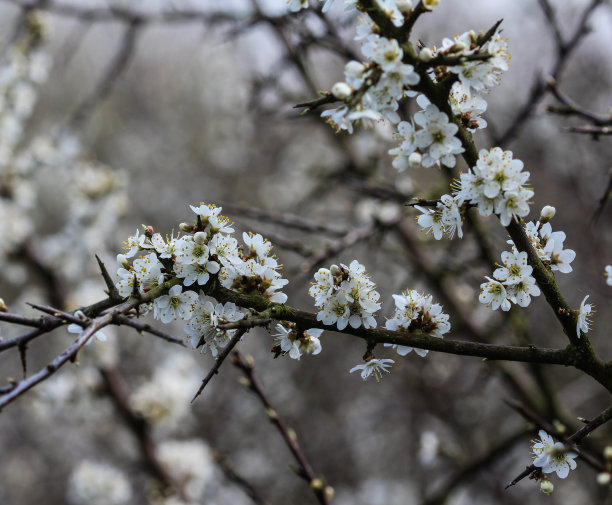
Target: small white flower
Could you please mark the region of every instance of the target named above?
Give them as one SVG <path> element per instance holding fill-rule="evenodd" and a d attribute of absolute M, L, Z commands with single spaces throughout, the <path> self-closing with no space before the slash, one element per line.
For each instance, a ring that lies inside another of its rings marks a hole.
<path fill-rule="evenodd" d="M 503 284 L 488 277 L 485 278 L 490 282 L 480 284 L 480 290 L 479 301 L 488 307 L 490 306 L 492 310 L 496 310 L 501 307 L 504 312 L 510 310 L 511 305 L 508 299 L 506 290 Z"/>
<path fill-rule="evenodd" d="M 374 359 L 376 358 L 370 360 L 364 364 L 359 364 L 352 368 L 349 372 L 350 373 L 361 370 L 361 378 L 365 381 L 370 375 L 374 375 L 377 381 L 379 383 L 382 375 L 381 372 L 391 373 L 388 369 L 395 360 L 389 359 Z"/>
<path fill-rule="evenodd" d="M 161 320 L 164 323 L 168 323 L 174 320 L 179 319 L 184 321 L 192 318 L 194 305 L 198 300 L 198 295 L 193 291 L 182 292 L 183 287 L 180 285 L 176 285 L 169 289 L 168 295 L 161 296 L 155 299 L 154 304 L 154 317 Z"/>
<path fill-rule="evenodd" d="M 570 469 L 575 469 L 577 465 L 574 459 L 579 455 L 572 451 L 568 452 L 564 444 L 559 442 L 555 443 L 552 437 L 545 430 L 540 430 L 539 435 L 540 439 L 535 441 L 532 446 L 532 451 L 534 460 L 533 465 L 540 468 L 543 473 L 549 473 L 556 472 L 557 476 L 562 479 L 568 476 Z"/>
<path fill-rule="evenodd" d="M 583 300 L 582 300 L 577 318 L 577 322 L 576 329 L 578 338 L 582 337 L 581 336 L 581 331 L 586 334 L 589 330 L 590 321 L 587 319 L 593 315 L 593 309 L 591 304 L 587 304 L 586 301 L 590 295 L 586 295 Z"/>
<path fill-rule="evenodd" d="M 608 265 L 605 267 L 605 271 L 606 281 L 607 285 L 612 286 L 612 265 Z"/>

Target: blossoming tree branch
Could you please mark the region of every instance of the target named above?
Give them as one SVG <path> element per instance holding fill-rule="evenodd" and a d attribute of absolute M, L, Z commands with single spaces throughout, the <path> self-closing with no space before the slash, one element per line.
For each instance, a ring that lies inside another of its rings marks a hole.
<path fill-rule="evenodd" d="M 361 59 L 346 62 L 343 79 L 319 98 L 297 105 L 308 113 L 329 105 L 320 115 L 336 132 L 349 134 L 375 123 L 385 123 L 394 131 L 395 146 L 389 149 L 393 167 L 400 173 L 415 170 L 439 170 L 448 178 L 448 193 L 410 202 L 420 229 L 435 240 L 462 240 L 465 235 L 480 233 L 474 214 L 498 221 L 508 234 L 507 248 L 480 285 L 479 302 L 492 311 L 508 312 L 528 308 L 534 297 L 543 296 L 558 322 L 557 348 L 545 348 L 534 343 L 518 346 L 453 339 L 450 315 L 432 295 L 409 286 L 384 301 L 376 285 L 376 270 L 354 258 L 349 264 L 331 264 L 314 272 L 308 291 L 313 307 L 305 310 L 292 306 L 283 290 L 288 283 L 271 242 L 258 233 L 243 233 L 240 242 L 230 220 L 216 204 L 203 202 L 186 207 L 186 221 L 177 225 L 178 233 L 159 232 L 150 223 L 125 240 L 115 273 L 98 260 L 108 295 L 98 302 L 67 313 L 59 307 L 32 305 L 45 315 L 34 319 L 10 312 L 4 304 L 0 321 L 32 328 L 28 333 L 0 342 L 0 352 L 16 348 L 24 359 L 28 343 L 60 327 L 77 335 L 75 341 L 43 368 L 1 388 L 0 410 L 77 358 L 79 351 L 93 340 L 105 341 L 104 327 L 125 325 L 182 346 L 187 339 L 192 347 L 217 358 L 214 365 L 192 397 L 194 402 L 252 328 L 263 327 L 272 334 L 274 355 L 296 360 L 323 352 L 324 343 L 335 331 L 363 340 L 363 360 L 348 371 L 378 381 L 411 352 L 425 359 L 429 351 L 483 358 L 487 360 L 555 365 L 577 368 L 612 394 L 612 366 L 597 354 L 588 337 L 594 311 L 587 294 L 580 302 L 573 293 L 561 293 L 556 276 L 572 274 L 576 253 L 563 245 L 567 234 L 553 228 L 556 209 L 551 206 L 542 207 L 538 218 L 527 221 L 535 191 L 530 185 L 530 173 L 514 153 L 499 146 L 477 147 L 471 134 L 488 126 L 482 115 L 487 110 L 486 94 L 499 83 L 511 60 L 501 21 L 480 32 L 473 30 L 442 40 L 439 46 L 428 47 L 411 39 L 412 30 L 420 17 L 434 11 L 438 0 L 345 0 L 346 8 L 360 11 L 355 38 L 361 45 Z M 511 485 L 528 476 L 539 481 L 542 492 L 552 493 L 551 473 L 565 479 L 581 459 L 596 470 L 600 482 L 610 478 L 612 451 L 608 446 L 597 458 L 581 451 L 580 444 L 586 436 L 612 418 L 612 406 L 569 437 L 540 425 L 529 455 L 525 449 L 525 471 L 511 481 Z M 18 56 L 31 66 L 27 72 L 2 80 L 3 96 L 23 103 L 23 81 L 41 79 L 33 69 L 37 41 L 35 36 Z M 146 317 L 163 323 L 182 323 L 185 337 L 177 338 L 142 320 Z M 309 1 L 291 0 L 288 8 L 294 13 L 309 7 Z M 392 315 L 384 320 L 378 315 L 384 303 L 392 306 Z M 387 346 L 399 356 L 394 359 L 381 357 Z M 408 116 L 405 101 L 416 105 L 418 112 Z M 462 157 L 468 170 L 457 172 L 458 158 Z M 323 504 L 329 499 L 320 488 L 318 497 Z M 322 7 L 322 16 L 333 2 L 326 0 Z M 608 284 L 612 282 L 612 267 L 607 266 Z M 244 370 L 249 370 L 240 357 L 236 358 Z M 557 90 L 557 99 L 567 101 Z"/>

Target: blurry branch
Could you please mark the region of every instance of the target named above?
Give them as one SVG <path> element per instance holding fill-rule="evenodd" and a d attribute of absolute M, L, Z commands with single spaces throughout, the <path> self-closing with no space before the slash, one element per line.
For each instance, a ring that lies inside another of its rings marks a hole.
<path fill-rule="evenodd" d="M 157 13 L 144 13 L 118 6 L 104 8 L 84 7 L 75 3 L 71 4 L 50 2 L 49 0 L 40 0 L 32 2 L 26 2 L 18 0 L 0 0 L 5 3 L 9 3 L 20 7 L 24 12 L 39 9 L 49 12 L 55 15 L 77 19 L 84 22 L 103 22 L 122 21 L 126 23 L 166 24 L 192 22 L 204 22 L 208 23 L 240 21 L 244 18 L 222 11 L 214 12 L 206 12 L 188 9 L 173 10 Z"/>
<path fill-rule="evenodd" d="M 608 173 L 608 182 L 605 189 L 600 199 L 599 199 L 597 208 L 592 218 L 592 223 L 597 222 L 603 211 L 606 204 L 610 197 L 612 190 L 612 169 L 610 169 Z"/>
<path fill-rule="evenodd" d="M 594 419 L 586 424 L 585 426 L 570 436 L 565 438 L 557 434 L 556 437 L 560 439 L 566 445 L 580 444 L 581 441 L 595 429 L 612 419 L 612 406 L 610 406 Z M 506 489 L 514 485 L 538 469 L 533 464 L 529 466 L 507 485 Z M 604 470 L 603 466 L 597 462 L 585 459 L 583 454 L 581 454 L 582 459 L 589 464 L 595 463 L 595 468 Z M 528 419 L 532 422 L 534 422 L 534 418 L 532 417 Z M 519 412 L 524 413 L 521 409 Z M 555 429 L 552 433 L 556 433 Z"/>
<path fill-rule="evenodd" d="M 113 319 L 113 323 L 118 326 L 123 325 L 128 326 L 133 328 L 142 334 L 144 332 L 151 334 L 171 343 L 186 347 L 182 339 L 169 334 L 151 326 L 149 323 L 142 323 L 124 315 L 116 315 Z"/>
<path fill-rule="evenodd" d="M 236 472 L 229 463 L 226 457 L 216 450 L 213 450 L 213 458 L 220 468 L 227 479 L 235 484 L 243 490 L 256 505 L 269 505 L 267 501 L 259 495 L 258 491 L 254 488 L 252 484 L 243 477 L 236 473 Z"/>
<path fill-rule="evenodd" d="M 492 447 L 483 455 L 473 460 L 458 471 L 443 487 L 430 497 L 424 500 L 422 505 L 443 505 L 451 496 L 451 494 L 456 488 L 467 484 L 469 480 L 478 475 L 481 471 L 490 469 L 491 465 L 495 463 L 498 459 L 507 455 L 509 450 L 526 436 L 531 430 L 521 430 L 507 437 Z"/>
<path fill-rule="evenodd" d="M 547 74 L 558 81 L 571 54 L 579 44 L 583 37 L 589 33 L 587 22 L 593 12 L 604 0 L 591 0 L 590 4 L 585 8 L 571 37 L 567 39 L 563 38 L 557 25 L 552 7 L 547 0 L 538 0 L 544 12 L 548 23 L 555 35 L 556 56 L 551 69 Z M 529 96 L 507 128 L 493 140 L 493 144 L 500 146 L 506 145 L 514 139 L 525 122 L 533 113 L 537 104 L 543 97 L 547 90 L 547 84 L 538 73 L 534 79 Z"/>
<path fill-rule="evenodd" d="M 610 114 L 605 115 L 593 112 L 581 106 L 561 91 L 555 79 L 550 78 L 548 82 L 548 87 L 555 97 L 564 107 L 547 106 L 547 110 L 550 112 L 561 115 L 569 115 L 580 116 L 590 121 L 593 125 L 602 126 L 607 126 L 612 125 L 612 115 Z"/>
<path fill-rule="evenodd" d="M 592 136 L 596 141 L 600 135 L 612 135 L 612 126 L 603 126 L 583 125 L 585 126 L 566 127 L 564 130 L 571 133 L 587 134 Z"/>
<path fill-rule="evenodd" d="M 92 92 L 77 108 L 69 120 L 67 126 L 69 130 L 76 131 L 84 123 L 96 106 L 104 100 L 110 93 L 116 81 L 119 76 L 127 66 L 134 52 L 141 21 L 134 19 L 129 24 L 125 30 L 118 49 L 102 78 Z"/>
<path fill-rule="evenodd" d="M 106 391 L 124 420 L 126 425 L 137 440 L 148 470 L 154 478 L 173 490 L 182 501 L 189 501 L 184 491 L 182 483 L 178 482 L 166 469 L 157 456 L 157 446 L 151 435 L 151 428 L 145 419 L 132 410 L 126 385 L 119 371 L 113 367 L 102 367 L 99 371 L 104 381 Z"/>
<path fill-rule="evenodd" d="M 191 401 L 192 404 L 201 393 L 214 376 L 219 373 L 219 369 L 227 357 L 240 340 L 247 330 L 245 329 L 239 329 L 236 333 L 215 359 L 215 362 L 212 368 L 203 380 L 199 388 Z"/>
<path fill-rule="evenodd" d="M 398 223 L 400 219 L 396 219 L 391 222 L 382 224 L 377 222 L 359 227 L 349 231 L 344 236 L 325 246 L 324 250 L 316 254 L 301 266 L 303 272 L 308 273 L 321 266 L 331 258 L 336 256 L 341 252 L 353 246 L 358 243 L 372 238 L 378 234 L 384 233 L 385 230 L 395 227 Z"/>
<path fill-rule="evenodd" d="M 326 235 L 341 237 L 345 233 L 341 230 L 332 228 L 323 224 L 314 222 L 299 216 L 288 213 L 270 212 L 255 208 L 242 205 L 237 205 L 229 203 L 221 203 L 223 209 L 232 213 L 263 222 L 268 222 L 303 231 L 314 233 L 322 233 Z"/>
<path fill-rule="evenodd" d="M 254 373 L 254 368 L 252 360 L 246 359 L 237 351 L 232 352 L 232 364 L 238 368 L 244 375 L 246 380 L 242 384 L 255 394 L 264 406 L 269 419 L 280 432 L 285 442 L 300 467 L 294 470 L 297 475 L 305 480 L 313 491 L 318 501 L 322 505 L 327 505 L 332 501 L 333 489 L 326 485 L 324 479 L 316 475 L 310 464 L 299 445 L 297 435 L 294 430 L 288 427 L 285 422 L 279 415 L 262 388 Z"/>

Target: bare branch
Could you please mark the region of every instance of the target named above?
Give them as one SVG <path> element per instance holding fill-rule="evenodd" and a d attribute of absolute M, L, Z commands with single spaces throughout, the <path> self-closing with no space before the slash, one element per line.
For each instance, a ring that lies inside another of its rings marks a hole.
<path fill-rule="evenodd" d="M 253 365 L 242 357 L 238 350 L 232 353 L 232 364 L 242 371 L 247 380 L 245 386 L 257 396 L 265 408 L 270 420 L 279 431 L 293 456 L 299 465 L 298 475 L 308 482 L 318 501 L 322 505 L 327 505 L 331 502 L 330 494 L 327 490 L 324 480 L 316 475 L 304 454 L 299 444 L 295 431 L 289 428 L 280 416 L 266 395 L 254 373 Z"/>

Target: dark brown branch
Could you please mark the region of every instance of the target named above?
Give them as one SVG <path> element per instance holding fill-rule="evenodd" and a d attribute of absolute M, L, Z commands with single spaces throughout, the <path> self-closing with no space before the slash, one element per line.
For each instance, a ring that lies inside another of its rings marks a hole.
<path fill-rule="evenodd" d="M 198 390 L 190 402 L 193 403 L 201 393 L 214 376 L 219 373 L 219 369 L 227 357 L 240 340 L 247 330 L 243 329 L 239 329 L 222 351 L 215 359 L 215 363 L 207 375 L 203 380 Z"/>
<path fill-rule="evenodd" d="M 603 212 L 606 204 L 610 198 L 612 191 L 612 169 L 610 169 L 608 175 L 608 181 L 605 190 L 602 195 L 598 202 L 597 208 L 593 215 L 591 222 L 596 223 Z"/>
<path fill-rule="evenodd" d="M 279 431 L 285 442 L 299 466 L 298 475 L 308 482 L 318 501 L 322 505 L 327 505 L 331 502 L 330 494 L 327 490 L 323 479 L 316 475 L 300 446 L 294 431 L 290 429 L 279 415 L 262 388 L 254 373 L 253 364 L 244 359 L 238 351 L 232 352 L 232 364 L 242 371 L 247 380 L 245 386 L 257 396 L 265 408 L 270 420 Z"/>
<path fill-rule="evenodd" d="M 548 106 L 547 111 L 563 115 L 573 115 L 582 117 L 588 120 L 593 124 L 599 126 L 608 126 L 612 125 L 612 116 L 610 115 L 598 114 L 583 107 L 562 92 L 554 78 L 550 78 L 548 82 L 548 87 L 558 101 L 562 103 L 565 107 L 560 107 Z"/>

